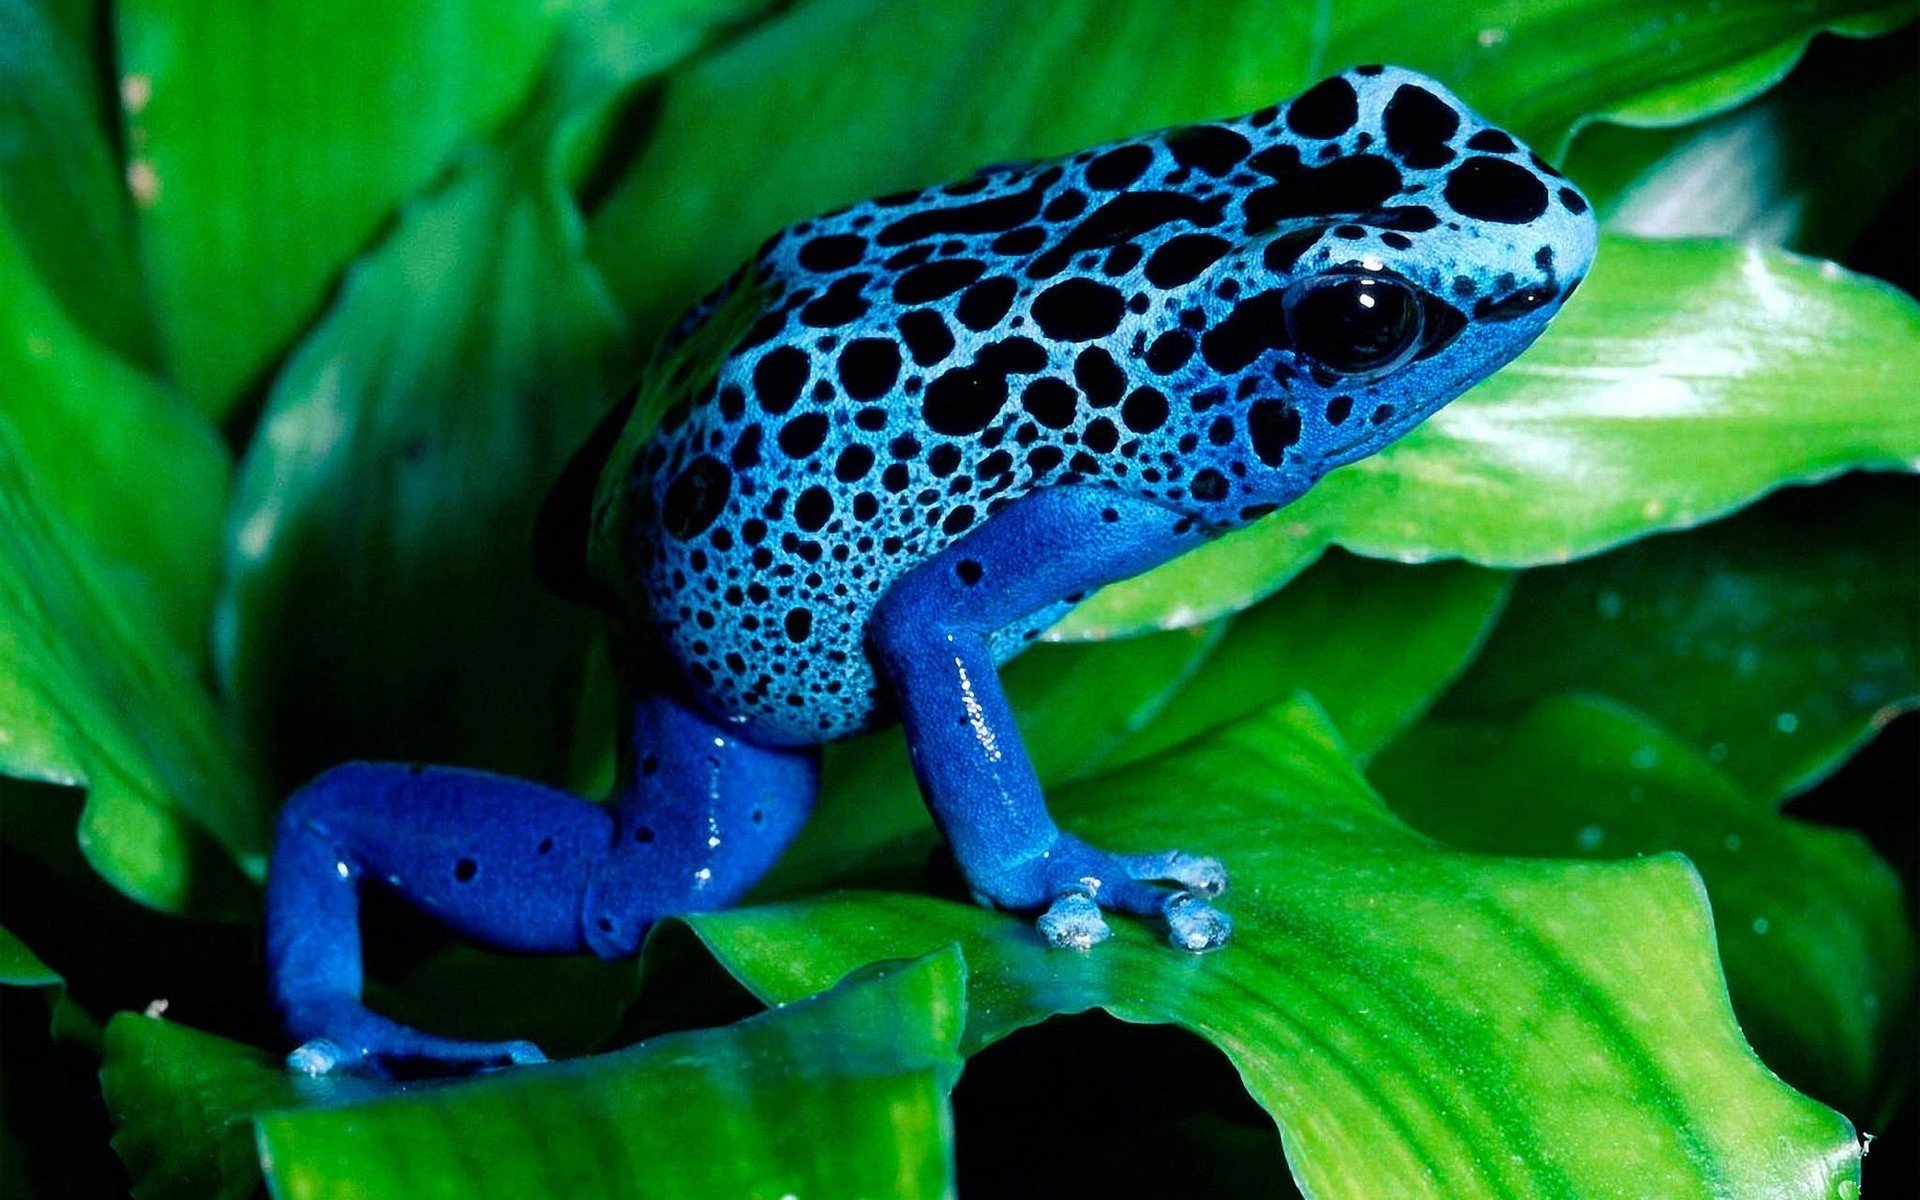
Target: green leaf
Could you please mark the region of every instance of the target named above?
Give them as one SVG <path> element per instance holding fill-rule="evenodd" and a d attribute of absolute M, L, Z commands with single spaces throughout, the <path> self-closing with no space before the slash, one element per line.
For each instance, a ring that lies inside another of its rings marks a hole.
<path fill-rule="evenodd" d="M 128 163 L 143 256 L 166 364 L 189 395 L 207 412 L 222 416 L 312 315 L 343 268 L 400 200 L 432 180 L 459 146 L 505 119 L 526 92 L 548 51 L 563 5 L 545 0 L 346 0 L 321 5 L 285 0 L 210 7 L 198 0 L 125 0 L 115 6 Z"/>
<path fill-rule="evenodd" d="M 1063 824 L 1098 843 L 1135 851 L 1170 846 L 1226 854 L 1235 889 L 1224 902 L 1239 926 L 1235 944 L 1203 958 L 1176 953 L 1144 922 L 1117 919 L 1114 939 L 1088 955 L 1047 950 L 1024 917 L 925 896 L 856 892 L 687 919 L 689 927 L 730 971 L 770 1002 L 803 995 L 855 965 L 960 942 L 969 963 L 968 1052 L 1051 1015 L 1100 1007 L 1127 1021 L 1177 1023 L 1218 1045 L 1280 1128 L 1301 1192 L 1320 1199 L 1645 1196 L 1838 1197 L 1858 1194 L 1858 1146 L 1841 1116 L 1785 1088 L 1750 1052 L 1732 1020 L 1699 877 L 1675 855 L 1607 865 L 1492 858 L 1445 850 L 1402 826 L 1365 787 L 1316 711 L 1297 702 L 1230 727 L 1175 753 L 1092 780 L 1058 799 Z"/>
<path fill-rule="evenodd" d="M 0 986 L 9 987 L 40 988 L 58 987 L 62 982 L 60 975 L 45 964 L 20 939 L 4 928 L 0 926 Z"/>
<path fill-rule="evenodd" d="M 1154 127 L 1257 109 L 1356 62 L 1391 61 L 1433 73 L 1491 118 L 1554 155 L 1578 124 L 1597 115 L 1663 124 L 1693 119 L 1738 103 L 1776 80 L 1823 27 L 1866 33 L 1890 28 L 1919 11 L 1910 0 L 1557 0 L 1518 6 L 1506 0 L 1357 0 L 1337 6 L 1228 0 L 950 0 L 902 6 L 877 0 L 817 0 L 799 5 L 672 78 L 650 144 L 593 221 L 592 254 L 642 335 L 656 334 L 779 226 L 851 201 L 962 174 L 984 163 L 1063 152 Z"/>
<path fill-rule="evenodd" d="M 1667 851 L 1683 851 L 1700 872 L 1712 901 L 1720 951 L 1740 1024 L 1770 1065 L 1798 1086 L 1879 1128 L 1904 1084 L 1895 1054 L 1915 971 L 1913 936 L 1905 924 L 1899 880 L 1860 837 L 1777 816 L 1692 749 L 1644 718 L 1609 701 L 1566 695 L 1548 699 L 1512 724 L 1428 719 L 1388 748 L 1369 773 L 1395 810 L 1416 828 L 1455 847 L 1494 854 L 1617 859 Z"/>
<path fill-rule="evenodd" d="M 565 175 L 624 92 L 746 5 L 691 4 L 591 6 L 565 28 L 551 65 L 511 131 L 465 158 L 443 190 L 407 206 L 391 239 L 351 269 L 337 302 L 276 380 L 236 489 L 218 655 L 222 672 L 254 736 L 275 747 L 281 779 L 291 782 L 342 757 L 418 757 L 551 777 L 563 762 L 587 619 L 545 593 L 532 574 L 533 515 L 562 463 L 586 433 L 632 353 L 619 316 L 581 252 L 580 225 Z"/>
<path fill-rule="evenodd" d="M 217 565 L 215 554 L 231 463 L 213 428 L 175 395 L 118 357 L 74 324 L 40 279 L 4 213 L 0 211 L 0 409 L 33 462 L 49 503 L 57 508 L 132 602 L 151 608 L 176 645 L 197 664 L 204 655 Z"/>
<path fill-rule="evenodd" d="M 1407 561 L 1453 556 L 1496 567 L 1562 562 L 1661 530 L 1692 526 L 1723 514 L 1782 484 L 1819 480 L 1851 468 L 1913 470 L 1920 464 L 1920 304 L 1886 284 L 1788 254 L 1722 242 L 1659 242 L 1605 237 L 1592 277 L 1547 333 L 1516 361 L 1380 454 L 1338 470 L 1282 512 L 1202 547 L 1171 564 L 1098 593 L 1054 631 L 1067 638 L 1205 619 L 1242 606 L 1278 587 L 1334 542 L 1358 553 Z"/>
<path fill-rule="evenodd" d="M 114 887 L 147 904 L 172 911 L 232 912 L 252 901 L 232 863 L 258 876 L 264 865 L 267 820 L 254 786 L 206 690 L 153 611 L 110 582 L 75 530 L 56 511 L 8 416 L 0 414 L 0 774 L 87 790 L 77 838 L 87 859 Z"/>
<path fill-rule="evenodd" d="M 131 218 L 117 159 L 107 140 L 102 98 L 91 55 L 92 8 L 55 13 L 33 0 L 0 0 L 0 222 L 11 222 L 38 272 L 64 309 L 91 336 L 143 365 L 152 362 L 153 346 L 133 242 Z"/>
<path fill-rule="evenodd" d="M 1455 563 L 1414 569 L 1334 555 L 1284 591 L 1226 623 L 1098 644 L 1035 647 L 1008 665 L 1002 676 L 1026 746 L 1043 783 L 1053 788 L 1115 764 L 1134 761 L 1267 706 L 1299 689 L 1313 693 L 1360 748 L 1369 751 L 1414 718 L 1470 658 L 1507 593 L 1507 576 Z M 866 879 L 861 868 L 887 862 L 900 844 L 922 838 L 931 827 L 898 729 L 828 748 L 821 799 L 804 833 L 767 880 L 766 893 L 783 895 L 851 878 Z"/>
<path fill-rule="evenodd" d="M 1308 691 L 1329 713 L 1351 749 L 1363 759 L 1414 718 L 1473 657 L 1502 606 L 1513 580 L 1510 575 L 1452 562 L 1413 568 L 1335 553 L 1277 595 L 1236 617 L 1218 649 L 1161 705 L 1158 717 L 1107 762 L 1115 765 L 1144 758 L 1212 728 L 1259 711 L 1297 691 Z"/>
<path fill-rule="evenodd" d="M 1920 705 L 1920 525 L 1911 519 L 1918 487 L 1909 479 L 1855 479 L 1816 490 L 1782 494 L 1746 514 L 1681 537 L 1657 539 L 1579 564 L 1526 574 L 1484 652 L 1440 706 L 1448 718 L 1515 718 L 1540 699 L 1569 688 L 1603 694 L 1642 710 L 1739 781 L 1758 805 L 1771 806 L 1819 781 L 1899 713 Z"/>
<path fill-rule="evenodd" d="M 410 1086 L 296 1078 L 266 1054 L 181 1027 L 122 1014 L 109 1027 L 103 1085 L 119 1131 L 114 1145 L 134 1175 L 140 1200 L 252 1194 L 263 1162 L 276 1196 L 359 1195 L 482 1197 L 878 1196 L 931 1198 L 951 1195 L 951 1121 L 946 1095 L 957 1073 L 964 967 L 949 950 L 914 963 L 868 971 L 821 995 L 723 1029 L 666 1036 L 616 1053 L 454 1084 Z"/>
<path fill-rule="evenodd" d="M 1736 110 L 1684 128 L 1649 130 L 1616 125 L 1590 126 L 1574 143 L 1564 169 L 1579 181 L 1609 231 L 1655 237 L 1736 237 L 1830 257 L 1841 256 L 1912 167 L 1915 129 L 1920 128 L 1920 64 L 1911 35 L 1864 43 L 1831 42 L 1816 49 L 1782 86 Z"/>

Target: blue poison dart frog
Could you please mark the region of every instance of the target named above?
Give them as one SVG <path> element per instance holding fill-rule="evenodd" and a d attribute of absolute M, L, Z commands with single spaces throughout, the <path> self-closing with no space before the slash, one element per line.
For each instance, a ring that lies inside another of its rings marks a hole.
<path fill-rule="evenodd" d="M 877 198 L 784 229 L 668 335 L 642 388 L 609 415 L 563 473 L 537 530 L 543 576 L 559 591 L 605 610 L 621 689 L 616 781 L 607 804 L 548 786 L 464 769 L 355 762 L 325 772 L 291 797 L 280 820 L 267 896 L 271 985 L 304 1072 L 466 1069 L 542 1059 L 530 1042 L 472 1043 L 410 1029 L 363 1007 L 358 891 L 372 880 L 478 942 L 505 951 L 629 956 L 663 915 L 730 905 L 748 890 L 799 832 L 815 797 L 820 744 L 901 719 L 924 798 L 979 903 L 1038 916 L 1038 936 L 1057 947 L 1092 948 L 1115 913 L 1161 921 L 1179 951 L 1211 951 L 1230 939 L 1221 863 L 1174 849 L 1120 854 L 1065 834 L 1052 820 L 995 671 L 1097 587 L 1132 576 L 1292 502 L 1328 471 L 1381 450 L 1530 345 L 1588 271 L 1597 240 L 1588 201 L 1555 169 L 1427 77 L 1364 65 L 1248 116 L 1167 129 L 1051 160 L 993 166 L 959 182 Z"/>

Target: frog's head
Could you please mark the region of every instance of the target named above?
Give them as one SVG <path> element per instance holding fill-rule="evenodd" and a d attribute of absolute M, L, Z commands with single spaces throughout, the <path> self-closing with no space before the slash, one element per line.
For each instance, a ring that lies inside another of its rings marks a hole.
<path fill-rule="evenodd" d="M 1514 358 L 1537 337 L 1591 268 L 1597 231 L 1589 203 L 1560 173 L 1511 135 L 1484 122 L 1440 84 L 1402 68 L 1361 67 L 1322 82 L 1279 109 L 1246 119 L 1258 150 L 1247 160 L 1260 182 L 1241 202 L 1244 241 L 1209 280 L 1195 367 L 1229 382 L 1225 406 L 1243 415 L 1237 445 L 1248 450 L 1233 500 L 1250 509 L 1290 499 L 1325 471 L 1377 451 Z M 1221 274 L 1235 281 L 1222 295 Z"/>

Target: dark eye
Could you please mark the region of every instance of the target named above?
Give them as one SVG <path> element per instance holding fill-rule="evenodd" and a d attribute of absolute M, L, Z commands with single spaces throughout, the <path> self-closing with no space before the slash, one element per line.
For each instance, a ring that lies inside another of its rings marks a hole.
<path fill-rule="evenodd" d="M 1302 280 L 1289 287 L 1285 300 L 1286 319 L 1293 342 L 1304 353 L 1325 366 L 1345 374 L 1379 374 L 1401 365 L 1419 344 L 1422 327 L 1422 306 L 1412 288 L 1397 279 L 1360 273 L 1322 275 Z"/>

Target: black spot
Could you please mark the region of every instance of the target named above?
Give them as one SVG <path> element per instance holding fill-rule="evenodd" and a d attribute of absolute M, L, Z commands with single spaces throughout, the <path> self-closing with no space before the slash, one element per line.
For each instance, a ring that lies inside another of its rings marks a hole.
<path fill-rule="evenodd" d="M 1496 154 L 1510 154 L 1517 150 L 1518 146 L 1512 138 L 1502 131 L 1495 129 L 1483 129 L 1472 135 L 1465 144 L 1468 149 Z"/>
<path fill-rule="evenodd" d="M 916 304 L 943 299 L 978 279 L 984 271 L 983 263 L 970 259 L 940 260 L 910 269 L 897 280 L 893 289 L 893 298 L 900 304 Z"/>
<path fill-rule="evenodd" d="M 814 532 L 823 527 L 830 518 L 833 510 L 833 500 L 826 488 L 816 485 L 806 489 L 796 500 L 793 513 L 796 524 L 805 531 Z"/>
<path fill-rule="evenodd" d="M 669 485 L 664 496 L 661 519 L 662 527 L 671 535 L 682 540 L 690 539 L 705 531 L 722 512 L 730 495 L 733 477 L 728 467 L 714 456 L 704 455 L 692 461 Z"/>
<path fill-rule="evenodd" d="M 1189 484 L 1189 491 L 1194 498 L 1206 502 L 1212 502 L 1224 499 L 1228 491 L 1228 482 L 1225 477 L 1219 470 L 1212 468 L 1205 468 L 1195 474 Z"/>
<path fill-rule="evenodd" d="M 840 277 L 831 284 L 825 294 L 805 305 L 799 313 L 802 323 L 814 328 L 829 328 L 847 325 L 865 315 L 871 305 L 860 295 L 868 277 L 864 274 L 854 274 Z"/>
<path fill-rule="evenodd" d="M 634 837 L 636 842 L 642 844 L 651 844 L 655 839 L 655 833 L 651 827 L 645 826 L 638 826 L 635 831 Z M 603 928 L 609 927 L 603 923 Z"/>
<path fill-rule="evenodd" d="M 957 535 L 971 526 L 975 516 L 975 510 L 969 505 L 960 505 L 948 513 L 942 524 L 943 531 L 950 535 Z"/>
<path fill-rule="evenodd" d="M 1006 375 L 996 371 L 965 367 L 950 370 L 933 379 L 927 387 L 922 401 L 923 419 L 930 428 L 940 433 L 957 436 L 969 436 L 979 432 L 992 422 L 1007 399 Z"/>
<path fill-rule="evenodd" d="M 1105 454 L 1112 451 L 1118 443 L 1118 430 L 1114 423 L 1106 417 L 1100 417 L 1089 422 L 1082 435 L 1082 442 L 1088 449 L 1100 454 Z"/>
<path fill-rule="evenodd" d="M 1048 202 L 1041 215 L 1047 222 L 1057 222 L 1074 219 L 1086 210 L 1087 198 L 1085 193 L 1076 189 L 1065 191 Z"/>
<path fill-rule="evenodd" d="M 1350 416 L 1353 404 L 1353 397 L 1349 395 L 1335 395 L 1328 403 L 1325 410 L 1326 421 L 1333 425 L 1340 425 Z"/>
<path fill-rule="evenodd" d="M 1074 369 L 1075 379 L 1094 407 L 1104 408 L 1119 402 L 1126 386 L 1126 376 L 1110 353 L 1101 347 L 1090 347 L 1078 354 Z"/>
<path fill-rule="evenodd" d="M 1007 374 L 1035 374 L 1048 365 L 1048 353 L 1039 343 L 1030 338 L 1016 336 L 989 343 L 981 347 L 977 352 L 974 365 L 979 368 Z"/>
<path fill-rule="evenodd" d="M 1417 233 L 1431 230 L 1439 224 L 1439 219 L 1430 208 L 1422 205 L 1402 205 L 1383 208 L 1359 217 L 1360 222 L 1380 228 L 1395 230 L 1407 233 Z"/>
<path fill-rule="evenodd" d="M 1449 173 L 1444 192 L 1447 203 L 1464 216 L 1506 224 L 1522 224 L 1537 219 L 1546 209 L 1548 198 L 1546 188 L 1533 173 L 1505 159 L 1478 156 L 1469 158 Z"/>
<path fill-rule="evenodd" d="M 1094 281 L 1075 278 L 1052 285 L 1035 297 L 1029 311 L 1044 333 L 1050 338 L 1069 341 L 1090 341 L 1113 333 L 1124 313 L 1125 299 L 1117 289 Z"/>
<path fill-rule="evenodd" d="M 963 558 L 956 563 L 956 574 L 962 583 L 968 586 L 976 585 L 983 576 L 983 566 L 976 560 Z"/>
<path fill-rule="evenodd" d="M 1277 400 L 1259 400 L 1252 405 L 1248 413 L 1248 424 L 1252 445 L 1257 456 L 1270 466 L 1279 466 L 1287 449 L 1298 441 L 1301 431 L 1301 420 L 1298 412 L 1292 406 Z"/>
<path fill-rule="evenodd" d="M 1316 226 L 1292 230 L 1274 237 L 1263 252 L 1263 261 L 1267 269 L 1277 274 L 1284 274 L 1293 270 L 1302 255 L 1317 242 L 1325 231 L 1325 227 Z"/>
<path fill-rule="evenodd" d="M 731 464 L 735 470 L 744 470 L 760 462 L 761 458 L 760 448 L 763 435 L 762 427 L 756 423 L 746 427 L 741 431 L 730 453 Z"/>
<path fill-rule="evenodd" d="M 1358 240 L 1363 239 L 1368 235 L 1365 227 L 1355 224 L 1342 224 L 1333 227 L 1331 231 L 1334 236 L 1346 240 Z"/>
<path fill-rule="evenodd" d="M 1057 170 L 1041 173 L 1024 191 L 966 205 L 919 211 L 885 227 L 875 239 L 882 245 L 899 245 L 945 234 L 1001 233 L 1034 220 L 1047 190 L 1058 177 Z"/>
<path fill-rule="evenodd" d="M 456 862 L 454 870 L 454 878 L 461 883 L 469 882 L 477 875 L 477 863 L 471 858 L 462 858 Z"/>
<path fill-rule="evenodd" d="M 1208 364 L 1222 374 L 1235 374 L 1252 363 L 1268 350 L 1282 348 L 1290 344 L 1285 319 L 1284 290 L 1276 289 L 1251 296 L 1237 304 L 1222 321 L 1204 334 L 1201 341 L 1201 352 Z"/>
<path fill-rule="evenodd" d="M 896 324 L 915 362 L 922 366 L 932 366 L 945 359 L 954 349 L 955 341 L 950 329 L 941 315 L 932 309 L 916 309 L 904 313 L 897 319 Z"/>
<path fill-rule="evenodd" d="M 1410 167 L 1429 168 L 1444 165 L 1456 156 L 1446 144 L 1459 130 L 1460 116 L 1452 107 L 1424 88 L 1408 84 L 1397 89 L 1384 110 L 1383 121 L 1388 148 Z"/>
<path fill-rule="evenodd" d="M 796 401 L 810 373 L 809 359 L 803 351 L 791 346 L 782 346 L 766 353 L 754 367 L 753 380 L 756 396 L 762 408 L 769 413 L 779 415 L 789 410 Z"/>
<path fill-rule="evenodd" d="M 1180 191 L 1136 191 L 1118 195 L 1087 216 L 1054 246 L 1034 259 L 1025 272 L 1032 278 L 1047 278 L 1062 271 L 1080 251 L 1110 247 L 1170 223 L 1183 222 L 1207 228 L 1220 222 L 1224 199 L 1204 201 Z"/>
<path fill-rule="evenodd" d="M 1346 79 L 1336 76 L 1322 81 L 1292 101 L 1286 111 L 1286 125 L 1294 132 L 1303 136 L 1318 138 L 1334 138 L 1347 131 L 1358 120 L 1357 94 Z"/>
<path fill-rule="evenodd" d="M 1165 375 L 1173 373 L 1189 361 L 1194 350 L 1193 338 L 1182 331 L 1174 330 L 1162 334 L 1149 346 L 1145 358 L 1146 366 L 1156 374 Z"/>
<path fill-rule="evenodd" d="M 1499 298 L 1484 298 L 1474 306 L 1474 316 L 1478 319 L 1493 322 L 1512 320 L 1545 306 L 1559 296 L 1559 289 L 1551 283 L 1541 283 L 1522 288 Z"/>
<path fill-rule="evenodd" d="M 789 640 L 797 644 L 806 641 L 811 632 L 812 620 L 812 612 L 804 607 L 796 607 L 788 610 L 783 621 L 785 632 Z"/>
<path fill-rule="evenodd" d="M 1558 195 L 1564 207 L 1571 213 L 1577 216 L 1585 214 L 1589 207 L 1585 199 L 1576 191 L 1568 186 L 1559 189 Z"/>
<path fill-rule="evenodd" d="M 1059 379 L 1043 377 L 1034 380 L 1027 385 L 1022 394 L 1022 407 L 1043 425 L 1056 429 L 1067 428 L 1075 419 L 1078 396 L 1074 388 Z"/>
<path fill-rule="evenodd" d="M 1203 124 L 1180 129 L 1169 136 L 1167 146 L 1173 158 L 1180 166 L 1199 170 L 1215 178 L 1224 177 L 1252 151 L 1249 141 L 1237 132 L 1217 125 Z"/>
<path fill-rule="evenodd" d="M 1168 416 L 1168 403 L 1164 394 L 1151 387 L 1140 387 L 1129 393 L 1122 407 L 1122 418 L 1127 427 L 1134 432 L 1143 434 L 1152 432 L 1164 424 Z"/>
<path fill-rule="evenodd" d="M 777 438 L 781 450 L 790 458 L 798 460 L 808 457 L 822 445 L 828 431 L 828 418 L 823 414 L 810 412 L 792 418 L 783 425 Z"/>
<path fill-rule="evenodd" d="M 1102 272 L 1109 277 L 1117 277 L 1127 274 L 1138 264 L 1142 256 L 1142 250 L 1136 245 L 1128 241 L 1110 250 L 1102 265 Z"/>
<path fill-rule="evenodd" d="M 554 839 L 550 837 L 546 837 L 541 840 L 536 849 L 537 853 L 543 855 L 551 853 L 554 848 Z"/>
<path fill-rule="evenodd" d="M 957 315 L 962 324 L 975 331 L 983 331 L 992 327 L 1006 315 L 1016 292 L 1015 280 L 1004 276 L 993 276 L 966 289 L 957 307 Z"/>
<path fill-rule="evenodd" d="M 877 399 L 894 388 L 901 363 L 899 347 L 891 338 L 858 338 L 847 343 L 838 356 L 838 373 L 841 384 L 849 397 L 858 400 Z"/>
<path fill-rule="evenodd" d="M 1171 238 L 1163 244 L 1146 260 L 1145 275 L 1150 283 L 1163 289 L 1176 287 L 1190 282 L 1211 266 L 1231 248 L 1231 243 L 1221 238 L 1206 234 L 1185 234 Z"/>
<path fill-rule="evenodd" d="M 1401 233 L 1390 231 L 1386 231 L 1379 236 L 1382 243 L 1394 249 L 1403 251 L 1411 249 L 1413 245 L 1413 240 Z"/>
<path fill-rule="evenodd" d="M 1281 144 L 1253 156 L 1252 165 L 1275 180 L 1272 186 L 1260 188 L 1247 197 L 1242 207 L 1249 233 L 1261 231 L 1288 217 L 1363 213 L 1379 208 L 1400 191 L 1403 181 L 1399 169 L 1386 157 L 1369 154 L 1349 155 L 1320 167 L 1302 165 L 1297 147 Z"/>
<path fill-rule="evenodd" d="M 837 457 L 834 469 L 836 478 L 843 482 L 852 483 L 863 477 L 874 463 L 874 454 L 870 448 L 860 443 L 852 443 L 845 447 Z"/>
<path fill-rule="evenodd" d="M 1130 144 L 1117 147 L 1094 158 L 1086 167 L 1084 177 L 1088 186 L 1101 190 L 1116 191 L 1135 183 L 1152 163 L 1153 153 L 1149 147 L 1139 144 Z"/>
<path fill-rule="evenodd" d="M 990 246 L 994 253 L 1007 256 L 1023 256 L 1037 249 L 1045 241 L 1046 231 L 1042 226 L 1036 224 L 1015 229 L 999 236 Z"/>
<path fill-rule="evenodd" d="M 844 269 L 860 262 L 867 248 L 866 239 L 856 234 L 834 234 L 816 237 L 804 243 L 797 256 L 800 265 L 812 271 L 825 272 Z"/>
<path fill-rule="evenodd" d="M 952 474 L 958 467 L 961 456 L 958 447 L 951 443 L 944 443 L 933 448 L 927 457 L 928 466 L 937 476 L 944 477 Z"/>

